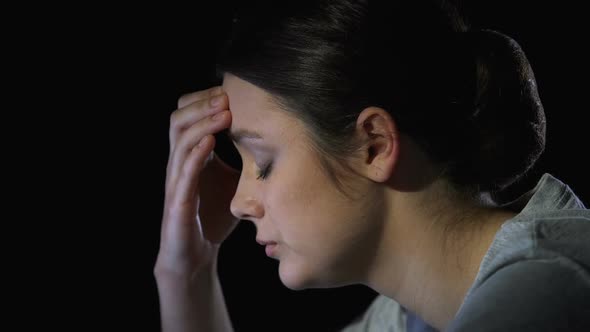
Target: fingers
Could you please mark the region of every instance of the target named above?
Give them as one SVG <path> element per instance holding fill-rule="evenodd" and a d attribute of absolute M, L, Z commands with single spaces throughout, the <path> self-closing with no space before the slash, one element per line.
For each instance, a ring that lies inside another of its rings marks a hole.
<path fill-rule="evenodd" d="M 209 89 L 199 91 L 183 95 L 179 98 L 178 103 L 178 109 L 184 108 L 188 105 L 200 100 L 208 99 L 214 96 L 221 94 L 223 91 L 221 86 L 216 86 Z"/>
<path fill-rule="evenodd" d="M 179 137 L 170 156 L 169 168 L 169 173 L 168 175 L 173 183 L 174 183 L 182 170 L 184 163 L 188 161 L 187 159 L 197 144 L 205 137 L 216 133 L 229 125 L 230 116 L 229 111 L 224 111 L 203 119 L 194 124 L 183 132 Z"/>
<path fill-rule="evenodd" d="M 173 150 L 180 134 L 195 123 L 215 113 L 228 108 L 228 103 L 227 96 L 224 94 L 212 96 L 212 98 L 196 100 L 190 104 L 173 112 L 170 119 L 170 151 Z"/>
<path fill-rule="evenodd" d="M 182 166 L 177 184 L 175 204 L 186 205 L 195 204 L 195 196 L 197 191 L 199 176 L 207 158 L 210 152 L 213 148 L 215 144 L 215 139 L 213 135 L 206 135 L 200 142 L 200 143 L 191 150 Z"/>
<path fill-rule="evenodd" d="M 173 112 L 170 119 L 170 153 L 167 167 L 166 186 L 167 193 L 171 194 L 176 190 L 176 186 L 182 173 L 186 171 L 185 162 L 189 163 L 188 169 L 192 170 L 196 169 L 194 163 L 204 163 L 207 156 L 202 160 L 197 158 L 200 150 L 194 147 L 205 137 L 215 133 L 223 129 L 230 117 L 229 112 L 222 112 L 228 108 L 229 104 L 227 97 L 220 86 L 216 86 L 209 89 L 196 92 L 182 96 L 178 101 L 179 109 Z M 221 112 L 221 118 L 213 119 L 213 115 Z"/>

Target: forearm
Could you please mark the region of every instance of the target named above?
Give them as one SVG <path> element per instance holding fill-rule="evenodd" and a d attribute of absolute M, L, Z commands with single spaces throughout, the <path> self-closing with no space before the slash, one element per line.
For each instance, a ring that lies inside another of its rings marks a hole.
<path fill-rule="evenodd" d="M 160 301 L 160 308 L 162 331 L 167 332 L 210 331 L 233 331 L 223 296 L 221 285 L 215 267 L 203 276 L 195 280 L 183 280 L 183 278 L 164 273 L 156 273 L 156 277 Z"/>

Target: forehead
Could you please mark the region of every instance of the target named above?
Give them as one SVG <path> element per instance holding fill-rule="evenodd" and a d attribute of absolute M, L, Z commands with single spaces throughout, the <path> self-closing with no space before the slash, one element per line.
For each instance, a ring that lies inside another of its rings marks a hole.
<path fill-rule="evenodd" d="M 232 119 L 231 130 L 242 129 L 259 132 L 265 139 L 278 135 L 287 136 L 298 129 L 298 121 L 290 116 L 273 101 L 270 94 L 254 85 L 235 76 L 225 73 L 222 88 L 227 95 L 229 102 L 229 108 L 232 114 Z"/>
<path fill-rule="evenodd" d="M 270 94 L 250 83 L 230 74 L 225 74 L 222 86 L 223 91 L 228 95 L 230 109 L 238 118 L 245 113 L 250 117 L 258 115 L 264 110 L 269 110 L 277 107 L 270 99 Z"/>

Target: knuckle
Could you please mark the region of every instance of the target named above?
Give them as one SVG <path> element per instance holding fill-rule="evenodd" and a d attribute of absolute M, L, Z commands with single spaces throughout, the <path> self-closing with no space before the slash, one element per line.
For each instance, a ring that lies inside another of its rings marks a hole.
<path fill-rule="evenodd" d="M 211 98 L 218 95 L 222 94 L 223 91 L 221 86 L 216 86 L 208 91 L 208 98 Z"/>
<path fill-rule="evenodd" d="M 177 102 L 177 107 L 180 108 L 184 107 L 189 101 L 193 95 L 195 93 L 188 93 L 180 96 Z"/>
<path fill-rule="evenodd" d="M 175 110 L 177 111 L 173 111 L 170 116 L 170 126 L 171 128 L 175 128 L 178 126 L 179 118 L 179 110 Z"/>

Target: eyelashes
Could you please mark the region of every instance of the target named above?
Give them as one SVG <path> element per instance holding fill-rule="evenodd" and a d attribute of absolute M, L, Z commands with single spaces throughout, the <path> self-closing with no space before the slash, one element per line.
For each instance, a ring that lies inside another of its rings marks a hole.
<path fill-rule="evenodd" d="M 262 179 L 262 180 L 266 179 L 269 175 L 272 168 L 272 163 L 270 163 L 265 167 L 264 167 L 262 171 L 259 172 L 257 179 Z"/>
<path fill-rule="evenodd" d="M 257 170 L 257 175 L 256 179 L 264 181 L 269 175 L 272 169 L 273 164 L 274 163 L 270 162 L 264 167 L 259 168 L 262 170 L 258 171 Z M 240 159 L 240 165 L 242 162 L 242 157 L 238 150 L 238 155 Z M 239 169 L 242 170 L 242 168 Z"/>
<path fill-rule="evenodd" d="M 272 162 L 270 162 L 265 166 L 260 168 L 260 170 L 256 171 L 257 175 L 255 180 L 259 180 L 263 181 L 269 176 L 273 166 Z M 243 172 L 242 165 L 242 155 L 238 149 L 237 150 L 236 146 L 232 145 L 236 150 L 236 154 L 238 159 L 240 163 L 240 167 L 239 170 Z"/>

